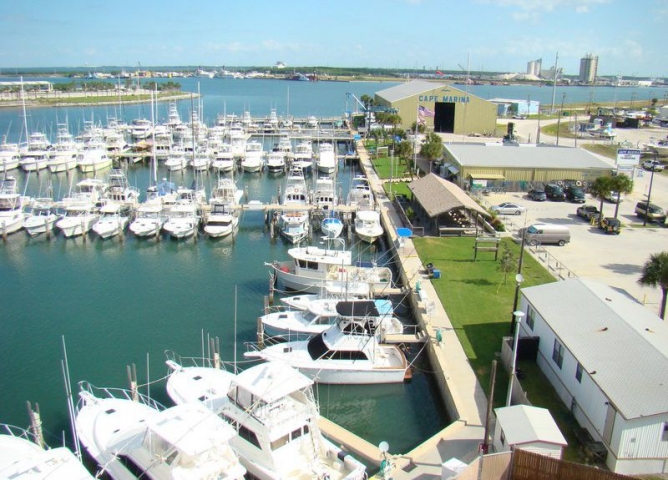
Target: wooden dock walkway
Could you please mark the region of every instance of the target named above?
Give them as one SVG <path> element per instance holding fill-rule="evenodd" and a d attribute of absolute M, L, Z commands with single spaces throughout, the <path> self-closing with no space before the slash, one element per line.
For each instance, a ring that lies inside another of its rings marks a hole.
<path fill-rule="evenodd" d="M 382 454 L 378 447 L 345 429 L 333 422 L 321 416 L 318 423 L 322 433 L 334 443 L 341 446 L 342 450 L 346 451 L 359 458 L 363 458 L 368 462 L 376 466 L 380 466 Z"/>

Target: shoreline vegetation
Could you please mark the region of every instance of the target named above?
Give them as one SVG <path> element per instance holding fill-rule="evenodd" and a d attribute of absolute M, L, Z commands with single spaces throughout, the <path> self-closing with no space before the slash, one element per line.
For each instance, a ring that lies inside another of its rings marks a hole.
<path fill-rule="evenodd" d="M 63 92 L 42 92 L 38 94 L 34 92 L 26 92 L 25 104 L 26 108 L 61 107 L 74 107 L 97 106 L 127 104 L 150 103 L 152 97 L 151 92 L 147 90 L 119 95 L 115 92 L 102 91 L 98 92 L 88 92 L 84 94 L 80 92 L 67 93 Z M 176 101 L 199 97 L 199 94 L 187 92 L 172 92 L 158 93 L 157 102 Z M 18 94 L 15 98 L 0 98 L 0 108 L 15 108 L 22 107 L 23 102 Z"/>

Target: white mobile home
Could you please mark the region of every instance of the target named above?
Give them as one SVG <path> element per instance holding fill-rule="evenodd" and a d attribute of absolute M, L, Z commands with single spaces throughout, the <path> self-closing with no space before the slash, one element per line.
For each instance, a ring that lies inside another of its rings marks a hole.
<path fill-rule="evenodd" d="M 612 472 L 628 474 L 668 473 L 668 326 L 654 314 L 625 294 L 608 286 L 584 279 L 574 279 L 521 289 L 520 309 L 526 313 L 519 335 L 539 338 L 537 363 L 582 427 L 586 429 L 594 440 L 605 447 L 606 463 Z"/>

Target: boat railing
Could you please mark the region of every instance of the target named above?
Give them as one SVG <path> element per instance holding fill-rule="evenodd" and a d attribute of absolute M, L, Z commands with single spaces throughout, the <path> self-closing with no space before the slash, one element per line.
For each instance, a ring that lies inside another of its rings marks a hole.
<path fill-rule="evenodd" d="M 174 364 L 179 366 L 182 368 L 189 368 L 198 367 L 213 368 L 226 370 L 225 366 L 223 361 L 215 358 L 215 353 L 213 358 L 199 357 L 187 357 L 179 355 L 169 349 L 164 352 L 168 363 Z"/>
<path fill-rule="evenodd" d="M 22 438 L 29 441 L 33 443 L 37 443 L 35 435 L 29 430 L 16 426 L 3 423 L 0 423 L 0 431 L 4 434 L 14 437 Z"/>
<path fill-rule="evenodd" d="M 91 384 L 87 381 L 80 381 L 79 386 L 81 394 L 86 395 L 86 394 L 97 398 L 107 398 L 133 401 L 141 403 L 157 410 L 165 410 L 164 406 L 155 400 L 135 390 L 124 389 L 113 387 L 98 387 Z"/>

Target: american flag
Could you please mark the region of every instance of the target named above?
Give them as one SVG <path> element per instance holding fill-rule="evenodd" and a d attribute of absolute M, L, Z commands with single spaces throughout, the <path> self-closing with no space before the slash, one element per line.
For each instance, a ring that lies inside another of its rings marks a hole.
<path fill-rule="evenodd" d="M 434 117 L 434 112 L 423 106 L 419 106 L 418 109 L 418 115 L 422 117 Z"/>

